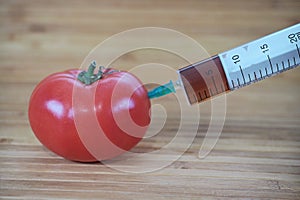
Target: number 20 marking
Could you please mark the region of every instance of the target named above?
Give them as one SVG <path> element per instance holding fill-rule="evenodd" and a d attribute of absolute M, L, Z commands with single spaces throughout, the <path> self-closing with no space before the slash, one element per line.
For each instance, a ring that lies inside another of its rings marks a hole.
<path fill-rule="evenodd" d="M 300 41 L 300 32 L 296 32 L 298 33 L 293 33 L 288 35 L 288 39 L 291 41 L 289 42 L 293 44 L 294 43 L 298 43 L 296 42 Z"/>

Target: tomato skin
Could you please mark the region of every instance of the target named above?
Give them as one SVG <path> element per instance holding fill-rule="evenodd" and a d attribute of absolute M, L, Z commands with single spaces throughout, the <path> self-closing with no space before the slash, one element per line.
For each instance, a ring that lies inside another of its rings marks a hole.
<path fill-rule="evenodd" d="M 82 71 L 78 70 L 71 70 L 59 73 L 53 74 L 41 81 L 34 90 L 30 99 L 28 112 L 30 124 L 33 131 L 36 136 L 42 144 L 55 153 L 69 160 L 84 162 L 94 162 L 99 160 L 86 148 L 79 135 L 74 119 L 73 94 L 75 85 L 81 89 L 93 92 L 91 88 L 96 87 L 94 105 L 98 122 L 105 134 L 112 144 L 123 150 L 128 151 L 138 143 L 142 138 L 150 122 L 150 101 L 147 95 L 147 91 L 136 77 L 127 72 L 116 72 L 108 68 L 101 79 L 89 86 L 85 85 L 77 80 L 77 75 Z M 135 123 L 146 128 L 138 133 L 128 134 L 119 127 L 114 117 L 124 111 L 124 109 L 129 111 L 130 115 Z M 119 96 L 116 98 L 125 99 L 132 103 L 126 107 L 121 109 L 117 99 L 113 101 L 112 96 L 114 88 L 117 84 L 124 90 L 132 89 L 131 81 L 138 82 L 141 86 L 134 90 L 131 96 Z M 98 150 L 104 152 L 105 156 L 100 159 L 103 160 L 110 159 L 119 155 L 123 151 L 114 152 L 109 149 L 104 149 L 99 144 Z M 86 136 L 93 139 L 95 133 L 84 133 L 80 132 Z M 80 113 L 86 111 L 76 108 L 76 115 L 80 115 Z"/>

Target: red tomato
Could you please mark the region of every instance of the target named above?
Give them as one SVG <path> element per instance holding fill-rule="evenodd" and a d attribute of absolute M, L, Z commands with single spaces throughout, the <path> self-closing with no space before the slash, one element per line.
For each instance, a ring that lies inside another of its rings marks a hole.
<path fill-rule="evenodd" d="M 106 69 L 103 73 L 101 79 L 97 80 L 93 83 L 85 84 L 77 80 L 80 70 L 71 70 L 50 75 L 39 83 L 32 94 L 29 105 L 29 120 L 32 129 L 39 141 L 50 150 L 63 157 L 70 160 L 84 162 L 93 162 L 99 160 L 103 160 L 110 159 L 119 155 L 135 146 L 143 137 L 150 122 L 150 102 L 147 95 L 147 91 L 139 80 L 133 75 L 127 72 L 121 72 L 110 69 Z M 89 102 L 93 102 L 93 106 L 92 110 L 87 110 L 85 103 L 88 98 L 79 96 L 81 93 L 74 94 L 77 90 L 95 97 Z M 98 136 L 101 129 L 107 138 L 107 141 Z M 87 124 L 80 123 L 86 119 L 92 121 Z M 133 121 L 138 128 L 132 128 Z M 74 104 L 75 100 L 80 103 Z M 132 90 L 132 94 L 127 92 Z"/>

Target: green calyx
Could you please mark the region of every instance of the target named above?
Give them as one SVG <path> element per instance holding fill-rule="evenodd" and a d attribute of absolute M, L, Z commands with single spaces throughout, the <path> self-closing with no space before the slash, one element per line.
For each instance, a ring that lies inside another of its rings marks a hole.
<path fill-rule="evenodd" d="M 100 66 L 98 71 L 97 74 L 94 74 L 94 71 L 96 67 L 96 63 L 94 60 L 90 65 L 87 71 L 83 71 L 80 73 L 78 75 L 77 79 L 81 82 L 86 85 L 90 85 L 95 82 L 101 79 L 103 75 L 103 68 L 105 67 Z"/>

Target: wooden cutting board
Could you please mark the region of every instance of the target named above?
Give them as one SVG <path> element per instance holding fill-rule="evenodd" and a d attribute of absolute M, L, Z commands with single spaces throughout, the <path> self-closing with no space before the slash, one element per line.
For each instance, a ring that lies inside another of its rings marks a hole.
<path fill-rule="evenodd" d="M 39 1 L 35 0 L 21 1 L 4 1 L 0 2 L 0 124 L 0 199 L 201 199 L 300 199 L 300 89 L 300 68 L 295 69 L 226 95 L 226 116 L 222 133 L 215 147 L 205 159 L 198 159 L 198 153 L 210 123 L 212 114 L 211 108 L 212 102 L 205 102 L 198 107 L 200 114 L 199 129 L 190 147 L 177 159 L 184 147 L 188 146 L 186 139 L 196 133 L 187 127 L 183 130 L 187 137 L 178 137 L 171 148 L 153 157 L 131 162 L 123 162 L 118 166 L 130 170 L 137 166 L 146 166 L 156 170 L 146 173 L 126 173 L 111 168 L 106 164 L 84 164 L 67 161 L 46 150 L 35 138 L 28 123 L 27 110 L 30 94 L 37 83 L 51 73 L 79 67 L 86 55 L 98 44 L 113 35 L 126 30 L 139 27 L 162 27 L 176 30 L 189 36 L 202 45 L 210 55 L 221 52 L 278 30 L 300 22 L 300 2 L 296 0 L 277 1 L 273 0 L 262 1 L 258 0 L 169 1 L 78 1 Z M 172 141 L 176 134 L 181 118 L 179 106 L 172 95 L 153 102 L 162 104 L 167 112 L 154 112 L 151 130 L 159 129 L 161 120 L 167 115 L 165 126 L 159 134 L 145 139 L 132 151 L 136 153 L 147 153 L 160 150 Z M 143 49 L 120 56 L 113 64 L 123 70 L 128 70 L 145 63 L 161 63 L 175 70 L 185 65 L 185 61 L 170 53 L 159 50 Z M 178 45 L 182 51 L 188 52 L 192 49 L 178 41 L 173 44 Z M 103 52 L 103 56 L 109 56 L 119 50 L 112 47 Z M 146 34 L 144 38 L 153 37 L 159 42 L 164 42 L 165 38 Z M 190 116 L 191 128 L 193 125 L 194 116 Z M 152 77 L 158 74 L 149 72 L 148 76 Z M 145 167 L 136 171 L 146 171 Z"/>

